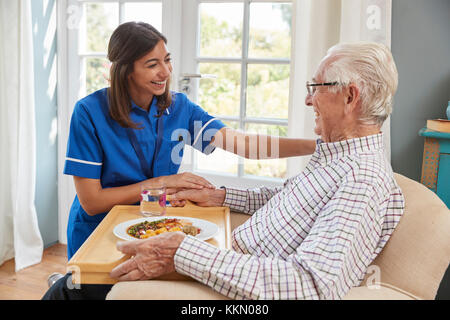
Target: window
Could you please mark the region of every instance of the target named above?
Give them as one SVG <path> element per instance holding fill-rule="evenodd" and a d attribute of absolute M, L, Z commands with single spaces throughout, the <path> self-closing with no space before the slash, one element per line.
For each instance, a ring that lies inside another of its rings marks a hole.
<path fill-rule="evenodd" d="M 206 77 L 195 81 L 196 86 L 189 88 L 190 97 L 211 114 L 216 116 L 225 122 L 228 126 L 248 132 L 287 137 L 289 96 L 292 4 L 290 1 L 197 1 L 191 0 L 189 5 L 196 6 L 197 11 L 189 21 L 190 25 L 198 26 L 197 32 L 187 29 L 184 38 L 196 43 L 191 60 L 185 58 L 183 68 L 187 73 L 195 72 L 202 75 L 214 75 L 214 77 Z M 241 158 L 217 148 L 213 154 L 206 156 L 197 151 L 192 150 L 190 170 L 201 173 L 217 174 L 232 177 L 263 177 L 279 179 L 286 178 L 287 164 L 286 159 L 272 160 L 249 160 Z M 195 32 L 196 38 L 190 38 Z"/>
<path fill-rule="evenodd" d="M 78 37 L 78 51 L 80 72 L 81 86 L 79 92 L 80 98 L 102 88 L 109 86 L 108 80 L 110 63 L 107 58 L 107 48 L 109 39 L 113 31 L 118 25 L 128 21 L 142 21 L 150 23 L 161 32 L 162 28 L 162 1 L 154 1 L 136 2 L 134 1 L 79 1 L 80 18 Z"/>

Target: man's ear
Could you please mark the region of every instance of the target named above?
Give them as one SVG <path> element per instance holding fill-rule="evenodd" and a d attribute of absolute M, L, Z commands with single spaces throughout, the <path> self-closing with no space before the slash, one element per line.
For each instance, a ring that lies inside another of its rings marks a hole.
<path fill-rule="evenodd" d="M 351 83 L 347 88 L 346 92 L 345 97 L 346 110 L 350 112 L 354 111 L 357 107 L 359 105 L 360 97 L 360 91 L 358 87 L 353 83 Z"/>

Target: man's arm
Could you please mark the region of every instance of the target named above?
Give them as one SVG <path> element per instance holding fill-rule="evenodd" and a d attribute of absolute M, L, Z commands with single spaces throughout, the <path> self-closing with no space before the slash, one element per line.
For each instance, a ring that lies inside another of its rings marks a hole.
<path fill-rule="evenodd" d="M 264 187 L 253 189 L 243 190 L 223 187 L 219 189 L 187 190 L 183 190 L 171 195 L 171 203 L 175 206 L 183 206 L 184 204 L 183 200 L 189 200 L 200 206 L 227 206 L 233 211 L 241 212 L 251 214 L 267 203 L 273 196 L 282 190 L 282 187 L 273 187 L 275 188 Z"/>
<path fill-rule="evenodd" d="M 208 243 L 191 236 L 185 236 L 181 233 L 167 233 L 144 240 L 118 244 L 118 249 L 135 257 L 118 266 L 111 272 L 111 276 L 123 280 L 133 280 L 153 278 L 175 270 L 209 286 L 220 293 L 234 299 L 341 299 L 351 287 L 359 285 L 365 275 L 367 268 L 376 256 L 384 217 L 379 212 L 387 201 L 380 201 L 374 191 L 363 184 L 340 188 L 320 214 L 307 236 L 293 252 L 283 259 L 281 253 L 277 256 L 261 254 L 245 254 L 229 250 L 220 249 Z"/>
<path fill-rule="evenodd" d="M 380 201 L 373 189 L 363 184 L 341 187 L 319 215 L 308 235 L 294 251 L 283 260 L 280 256 L 243 254 L 230 250 L 222 250 L 192 237 L 185 237 L 174 257 L 177 272 L 187 275 L 211 287 L 220 293 L 234 299 L 335 299 L 342 298 L 352 286 L 357 286 L 364 277 L 368 267 L 378 252 L 383 219 L 380 215 Z M 278 232 L 282 243 L 282 233 Z M 252 229 L 250 223 L 248 229 Z"/>
<path fill-rule="evenodd" d="M 343 297 L 351 287 L 359 285 L 364 277 L 368 267 L 381 249 L 380 239 L 390 237 L 382 231 L 385 216 L 394 213 L 389 211 L 389 202 L 383 192 L 365 183 L 353 183 L 348 185 L 341 186 L 318 214 L 315 221 L 304 239 L 297 239 L 298 231 L 287 225 L 281 230 L 273 229 L 268 231 L 279 235 L 279 252 L 270 254 L 262 247 L 249 254 L 219 248 L 190 236 L 164 234 L 129 244 L 136 251 L 128 251 L 136 257 L 120 265 L 112 271 L 111 276 L 122 279 L 132 280 L 157 277 L 171 270 L 175 270 L 209 286 L 220 293 L 234 299 L 338 299 Z M 249 236 L 261 225 L 249 223 L 243 231 Z M 149 268 L 160 272 L 152 271 L 148 275 L 142 270 L 148 270 L 145 265 L 140 265 L 145 262 L 158 264 L 158 268 Z M 302 212 L 298 212 L 299 222 L 303 219 Z M 289 239 L 298 240 L 299 245 L 292 247 L 296 242 Z M 240 239 L 245 241 L 245 233 Z"/>

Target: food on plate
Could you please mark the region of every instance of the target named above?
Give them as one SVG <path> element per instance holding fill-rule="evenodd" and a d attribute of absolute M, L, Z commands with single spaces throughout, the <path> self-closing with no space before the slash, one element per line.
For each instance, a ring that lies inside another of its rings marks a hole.
<path fill-rule="evenodd" d="M 135 238 L 140 239 L 145 239 L 152 236 L 158 235 L 165 232 L 172 232 L 181 231 L 189 235 L 195 236 L 201 232 L 200 228 L 193 226 L 191 221 L 174 218 L 166 218 L 155 221 L 146 221 L 130 226 L 127 230 L 127 234 Z"/>
<path fill-rule="evenodd" d="M 196 227 L 191 225 L 184 225 L 182 229 L 183 232 L 188 235 L 196 236 L 199 232 L 199 228 Z"/>

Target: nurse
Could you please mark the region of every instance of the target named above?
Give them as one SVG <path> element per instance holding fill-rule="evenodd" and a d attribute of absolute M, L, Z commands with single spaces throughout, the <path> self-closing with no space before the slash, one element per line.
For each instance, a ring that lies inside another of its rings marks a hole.
<path fill-rule="evenodd" d="M 207 154 L 213 151 L 216 146 L 235 153 L 250 157 L 250 135 L 227 128 L 220 120 L 215 119 L 181 93 L 170 91 L 170 83 L 172 70 L 171 57 L 166 46 L 167 40 L 158 30 L 146 23 L 129 22 L 121 25 L 112 33 L 108 48 L 108 58 L 112 63 L 110 71 L 110 87 L 98 90 L 77 102 L 72 115 L 64 173 L 73 176 L 76 190 L 76 195 L 70 211 L 67 233 L 69 260 L 114 205 L 137 204 L 140 196 L 140 183 L 164 184 L 167 188 L 215 188 L 207 180 L 191 173 L 177 174 L 185 143 Z M 280 139 L 278 157 L 309 154 L 315 150 L 315 140 Z M 276 142 L 269 140 L 269 146 Z"/>

